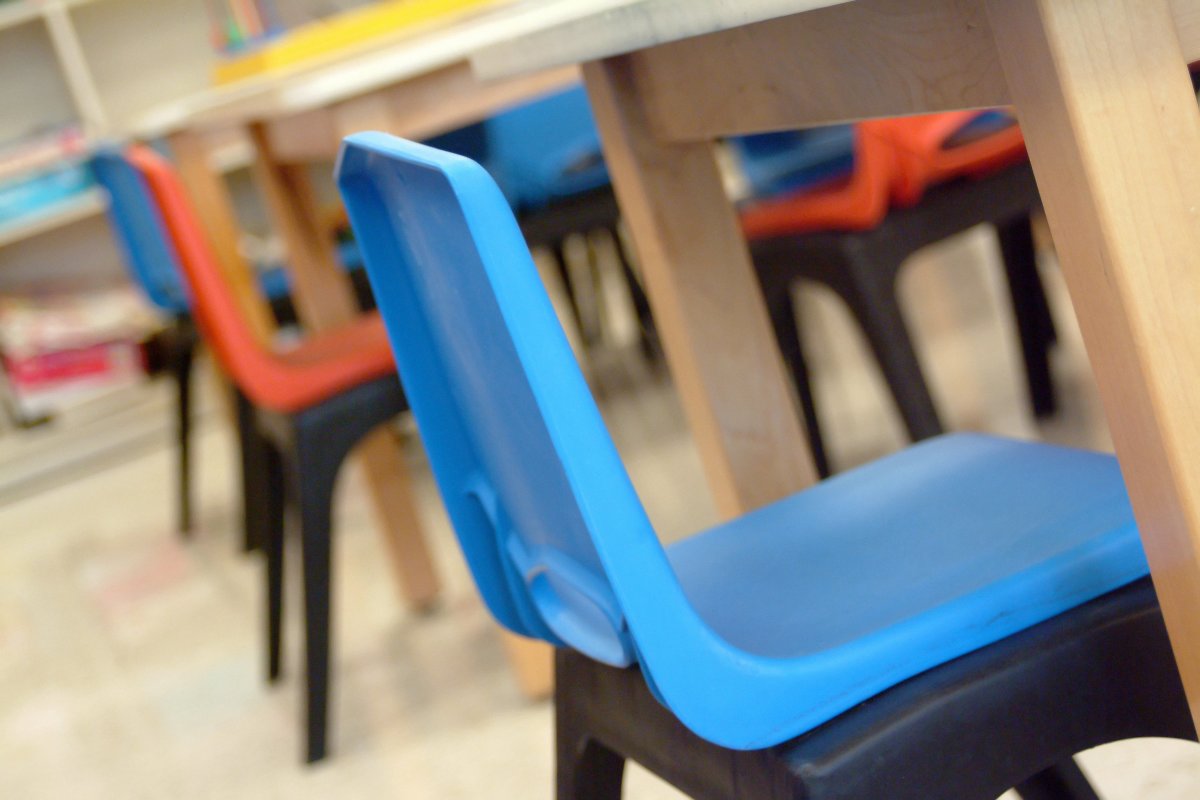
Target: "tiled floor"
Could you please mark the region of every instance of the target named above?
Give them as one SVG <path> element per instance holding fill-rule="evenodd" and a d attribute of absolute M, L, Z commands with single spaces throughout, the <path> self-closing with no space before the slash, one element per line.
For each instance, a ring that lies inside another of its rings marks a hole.
<path fill-rule="evenodd" d="M 164 425 L 166 387 L 156 387 L 67 429 L 0 439 L 0 797 L 25 798 L 452 798 L 546 798 L 552 790 L 550 705 L 524 701 L 513 684 L 492 625 L 472 588 L 429 479 L 415 434 L 409 434 L 406 450 L 446 584 L 445 598 L 435 613 L 418 617 L 402 610 L 376 541 L 358 476 L 349 469 L 339 489 L 337 516 L 334 756 L 315 768 L 299 764 L 299 664 L 295 580 L 289 588 L 288 673 L 282 685 L 268 689 L 261 680 L 260 564 L 237 551 L 234 453 L 215 403 L 207 402 L 198 437 L 200 531 L 183 543 L 170 528 L 173 463 Z M 1065 322 L 1055 367 L 1065 406 L 1059 419 L 1038 428 L 1026 416 L 1016 377 L 1019 373 L 987 235 L 975 234 L 930 252 L 904 285 L 936 393 L 950 425 L 1104 447 L 1107 440 L 1076 332 Z M 600 351 L 590 368 L 603 407 L 655 523 L 668 539 L 695 532 L 713 519 L 696 459 L 668 382 L 626 350 Z M 806 303 L 805 320 L 821 349 L 813 363 L 834 455 L 843 467 L 902 444 L 901 432 L 861 345 L 834 303 L 819 297 Z M 1200 789 L 1200 746 L 1148 740 L 1107 748 L 1083 756 L 1107 800 L 1194 799 Z M 632 770 L 627 797 L 654 800 L 678 795 L 639 770 Z M 37 482 L 21 481 L 28 465 L 41 465 Z M 1052 264 L 1046 275 L 1061 295 Z"/>

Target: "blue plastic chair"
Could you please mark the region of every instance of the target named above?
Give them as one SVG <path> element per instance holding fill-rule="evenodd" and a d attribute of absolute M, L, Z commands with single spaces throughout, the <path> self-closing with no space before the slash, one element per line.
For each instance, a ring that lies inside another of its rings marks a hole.
<path fill-rule="evenodd" d="M 179 465 L 178 469 L 179 527 L 185 534 L 192 529 L 190 477 L 191 469 L 190 440 L 191 370 L 198 334 L 191 316 L 189 295 L 181 277 L 179 258 L 160 213 L 139 173 L 125 157 L 123 145 L 112 143 L 98 146 L 91 157 L 90 166 L 97 183 L 108 195 L 107 213 L 132 277 L 151 303 L 172 320 L 161 349 L 178 389 L 176 424 Z M 244 497 L 257 493 L 262 470 L 259 445 L 250 419 L 239 407 L 238 421 Z M 285 319 L 291 314 L 285 270 L 279 266 L 260 272 L 260 285 L 280 316 Z M 252 536 L 255 526 L 252 504 L 247 504 L 244 515 L 245 546 L 249 549 L 257 545 Z M 338 247 L 343 264 L 361 266 L 361 259 L 354 243 Z"/>
<path fill-rule="evenodd" d="M 767 747 L 803 733 L 910 676 L 1015 633 L 1146 575 L 1147 569 L 1117 463 L 1108 455 L 965 434 L 940 437 L 850 472 L 664 549 L 654 534 L 559 326 L 506 200 L 482 168 L 466 159 L 380 134 L 364 133 L 347 138 L 337 167 L 338 181 L 443 498 L 484 599 L 499 622 L 517 633 L 568 646 L 608 665 L 639 665 L 654 693 L 692 732 L 733 750 Z"/>
<path fill-rule="evenodd" d="M 540 208 L 554 200 L 591 191 L 609 185 L 609 179 L 596 126 L 585 90 L 580 86 L 553 93 L 497 114 L 483 123 L 486 151 L 484 163 L 518 213 Z"/>
<path fill-rule="evenodd" d="M 178 527 L 186 535 L 193 527 L 190 481 L 191 465 L 190 442 L 191 371 L 198 336 L 189 312 L 188 295 L 180 278 L 177 254 L 166 236 L 163 222 L 141 178 L 116 145 L 104 145 L 97 148 L 89 164 L 97 183 L 108 195 L 107 213 L 131 276 L 150 302 L 171 320 L 171 325 L 158 340 L 156 349 L 164 355 L 164 364 L 177 386 L 176 427 L 178 462 L 177 485 Z"/>
<path fill-rule="evenodd" d="M 750 194 L 756 198 L 795 191 L 848 175 L 854 169 L 854 127 L 850 125 L 839 125 L 796 131 L 785 131 L 730 138 L 729 142 L 735 154 L 738 166 L 745 177 Z"/>
<path fill-rule="evenodd" d="M 655 357 L 658 347 L 649 306 L 630 262 L 626 259 L 619 232 L 620 211 L 614 196 L 592 112 L 585 90 L 579 86 L 552 93 L 500 113 L 478 125 L 478 141 L 470 141 L 428 142 L 435 147 L 472 158 L 484 165 L 499 185 L 513 209 L 529 247 L 552 251 L 582 343 L 594 345 L 603 335 L 599 308 L 591 300 L 595 291 L 579 284 L 582 274 L 568 270 L 567 241 L 571 236 L 605 229 L 611 235 L 641 329 L 641 345 L 648 357 Z"/>
<path fill-rule="evenodd" d="M 136 283 L 151 303 L 166 314 L 175 317 L 189 314 L 189 300 L 179 272 L 177 254 L 165 235 L 164 223 L 150 199 L 139 175 L 124 157 L 119 145 L 102 145 L 92 154 L 91 167 L 97 182 L 109 195 L 108 215 L 126 262 Z"/>
<path fill-rule="evenodd" d="M 163 222 L 157 210 L 144 195 L 139 184 L 140 179 L 123 157 L 119 144 L 104 144 L 97 148 L 91 160 L 91 168 L 96 181 L 109 195 L 108 215 L 127 265 L 135 282 L 153 305 L 172 318 L 190 315 L 188 295 L 180 276 L 177 255 L 164 234 Z M 294 315 L 287 307 L 290 288 L 284 265 L 272 264 L 258 273 L 260 289 L 284 319 Z M 361 269 L 362 261 L 355 242 L 340 242 L 336 249 L 340 265 L 350 273 Z"/>

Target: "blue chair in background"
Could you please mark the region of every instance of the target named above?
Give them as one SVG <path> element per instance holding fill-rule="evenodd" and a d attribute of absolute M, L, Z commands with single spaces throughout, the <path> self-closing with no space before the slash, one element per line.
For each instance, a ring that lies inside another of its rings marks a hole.
<path fill-rule="evenodd" d="M 607 187 L 610 182 L 589 100 L 583 87 L 573 87 L 512 108 L 494 116 L 482 123 L 486 146 L 486 166 L 518 215 L 544 208 L 555 200 L 582 194 Z"/>
<path fill-rule="evenodd" d="M 738 166 L 746 181 L 748 194 L 760 198 L 800 190 L 848 175 L 854 170 L 855 131 L 853 125 L 837 125 L 803 130 L 775 132 L 735 137 L 728 140 L 736 158 Z"/>
<path fill-rule="evenodd" d="M 622 249 L 618 229 L 620 213 L 609 179 L 598 134 L 584 88 L 577 86 L 559 90 L 504 110 L 483 121 L 425 140 L 426 145 L 475 160 L 486 168 L 503 191 L 531 248 L 545 248 L 553 254 L 576 326 L 584 343 L 592 346 L 602 337 L 597 308 L 590 300 L 595 294 L 595 271 L 569 272 L 566 243 L 570 236 L 604 230 L 612 235 L 642 328 L 644 349 L 654 353 L 652 322 L 649 307 Z"/>
<path fill-rule="evenodd" d="M 696 796 L 993 798 L 1014 784 L 1031 797 L 1085 797 L 1090 789 L 1069 755 L 1110 739 L 1141 735 L 1195 736 L 1162 625 L 1118 465 L 1112 456 L 966 434 L 937 437 L 665 548 L 656 537 L 554 315 L 508 203 L 484 170 L 472 161 L 380 134 L 350 136 L 338 160 L 338 181 L 443 499 L 476 582 L 492 614 L 509 630 L 557 644 L 558 797 L 616 798 L 624 759 L 633 758 Z"/>
<path fill-rule="evenodd" d="M 131 276 L 148 300 L 171 321 L 169 328 L 152 344 L 150 361 L 161 361 L 177 383 L 178 525 L 187 534 L 193 526 L 190 473 L 191 372 L 198 335 L 190 313 L 190 301 L 181 276 L 178 255 L 169 240 L 160 213 L 151 200 L 141 177 L 123 155 L 123 147 L 115 143 L 97 146 L 89 164 L 97 183 L 108 195 L 108 216 Z M 280 325 L 293 324 L 298 320 L 291 300 L 285 267 L 274 264 L 258 273 L 260 287 Z M 360 304 L 366 309 L 374 307 L 356 244 L 342 241 L 336 248 L 342 265 L 351 275 Z M 249 497 L 256 474 L 262 471 L 256 443 L 247 439 L 254 436 L 248 419 L 243 419 L 239 404 L 243 488 Z M 249 520 L 254 513 L 247 503 L 246 547 L 255 546 L 250 533 L 260 527 Z"/>
<path fill-rule="evenodd" d="M 648 302 L 624 250 L 619 230 L 620 212 L 603 157 L 601 143 L 585 90 L 579 86 L 556 92 L 502 112 L 480 124 L 481 149 L 473 151 L 432 141 L 428 144 L 480 161 L 495 179 L 512 207 L 530 248 L 545 248 L 553 253 L 582 342 L 591 346 L 602 338 L 598 304 L 590 300 L 597 295 L 595 269 L 572 274 L 568 267 L 566 242 L 570 236 L 604 230 L 611 236 L 641 329 L 641 344 L 648 357 L 657 354 L 657 339 Z"/>
<path fill-rule="evenodd" d="M 109 195 L 108 216 L 132 277 L 149 301 L 170 320 L 170 325 L 152 350 L 161 355 L 162 364 L 169 371 L 177 386 L 176 429 L 178 456 L 178 525 L 182 533 L 188 534 L 193 526 L 190 483 L 191 461 L 190 451 L 191 375 L 198 335 L 190 313 L 188 297 L 180 278 L 176 253 L 164 234 L 163 222 L 141 183 L 141 179 L 115 146 L 100 146 L 91 158 L 91 168 L 97 182 Z"/>

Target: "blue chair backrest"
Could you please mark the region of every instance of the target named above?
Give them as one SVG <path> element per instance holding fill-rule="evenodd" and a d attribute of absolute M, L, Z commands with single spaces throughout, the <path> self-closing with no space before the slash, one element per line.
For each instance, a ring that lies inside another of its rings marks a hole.
<path fill-rule="evenodd" d="M 609 180 L 598 133 L 585 90 L 581 87 L 573 87 L 524 104 L 496 115 L 484 123 L 486 135 L 486 165 L 516 210 L 536 209 L 554 199 L 580 193 L 607 185 Z"/>
<path fill-rule="evenodd" d="M 423 143 L 430 147 L 464 156 L 481 163 L 487 161 L 489 148 L 488 144 L 487 121 L 481 121 L 423 140 Z"/>
<path fill-rule="evenodd" d="M 730 138 L 730 142 L 753 196 L 761 197 L 797 190 L 848 174 L 854 169 L 854 127 L 850 125 L 838 125 L 805 130 L 777 132 Z"/>
<path fill-rule="evenodd" d="M 674 628 L 695 620 L 607 431 L 550 304 L 508 203 L 485 169 L 470 160 L 381 134 L 363 133 L 346 139 L 337 169 L 339 187 L 345 201 L 439 487 L 476 580 L 491 611 L 505 625 L 517 632 L 569 645 L 605 663 L 626 665 L 637 659 L 634 637 L 662 635 L 650 629 L 667 619 Z"/>
<path fill-rule="evenodd" d="M 165 312 L 176 315 L 189 311 L 188 296 L 180 277 L 177 253 L 167 237 L 165 225 L 140 175 L 124 156 L 121 147 L 114 145 L 104 145 L 97 149 L 91 159 L 91 168 L 97 182 L 109 194 L 108 215 L 133 277 L 152 303 Z"/>

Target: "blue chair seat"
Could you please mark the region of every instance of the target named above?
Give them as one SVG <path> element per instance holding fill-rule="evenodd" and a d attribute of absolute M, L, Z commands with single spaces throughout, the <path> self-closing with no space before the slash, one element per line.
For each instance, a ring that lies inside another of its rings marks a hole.
<path fill-rule="evenodd" d="M 658 541 L 569 348 L 505 198 L 483 169 L 471 161 L 379 134 L 350 136 L 339 158 L 338 179 L 433 471 L 475 579 L 490 610 L 503 625 L 617 666 L 638 665 L 655 696 L 687 727 L 708 741 L 736 750 L 767 747 L 800 735 L 852 706 L 924 670 L 1004 638 L 1144 576 L 1148 571 L 1117 464 L 1111 456 L 961 433 L 936 439 L 843 475 L 666 549 Z"/>
<path fill-rule="evenodd" d="M 1013 624 L 1015 614 L 1044 612 L 1044 603 L 1056 603 L 1058 612 L 1095 596 L 1094 584 L 1113 586 L 1136 579 L 1147 569 L 1117 463 L 1106 455 L 968 434 L 954 434 L 933 439 L 835 478 L 765 508 L 671 546 L 667 554 L 687 596 L 705 622 L 733 645 L 764 656 L 792 659 L 845 647 L 849 658 L 868 637 L 886 633 L 910 651 L 917 637 L 945 638 L 958 647 L 964 636 L 986 637 Z"/>
<path fill-rule="evenodd" d="M 778 667 L 804 677 L 786 697 L 787 710 L 767 706 L 757 721 L 749 708 L 739 710 L 741 732 L 729 746 L 763 746 L 812 728 L 902 679 L 1019 631 L 1147 574 L 1147 568 L 1116 460 L 1106 455 L 969 434 L 954 434 L 933 439 L 831 479 L 801 493 L 671 546 L 667 555 L 688 600 L 711 630 L 735 647 L 763 658 L 782 660 Z"/>

